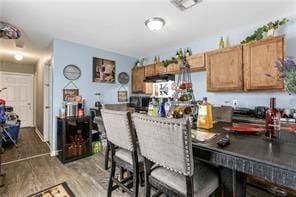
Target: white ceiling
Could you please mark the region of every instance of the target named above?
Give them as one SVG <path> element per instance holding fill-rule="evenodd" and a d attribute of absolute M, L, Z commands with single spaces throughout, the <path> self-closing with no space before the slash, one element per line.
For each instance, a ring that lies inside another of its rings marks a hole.
<path fill-rule="evenodd" d="M 206 0 L 184 12 L 180 11 L 171 4 L 169 0 L 51 0 L 0 0 L 0 16 L 1 21 L 8 22 L 20 28 L 23 33 L 22 39 L 19 41 L 24 42 L 24 49 L 17 49 L 13 40 L 1 40 L 0 53 L 0 58 L 5 58 L 10 61 L 13 61 L 12 54 L 17 50 L 24 52 L 26 63 L 35 62 L 41 55 L 45 54 L 50 44 L 54 38 L 58 38 L 75 42 L 136 57 L 148 55 L 160 50 L 170 48 L 192 40 L 201 39 L 209 35 L 217 34 L 217 32 L 227 31 L 240 26 L 256 23 L 289 13 L 294 12 L 296 0 Z M 158 16 L 166 19 L 166 25 L 164 29 L 159 32 L 151 32 L 144 25 L 144 20 L 154 16 Z"/>

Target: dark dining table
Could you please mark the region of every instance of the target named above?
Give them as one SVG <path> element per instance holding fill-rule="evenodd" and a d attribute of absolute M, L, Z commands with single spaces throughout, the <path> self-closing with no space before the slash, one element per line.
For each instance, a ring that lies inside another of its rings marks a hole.
<path fill-rule="evenodd" d="M 291 189 L 296 189 L 296 133 L 292 132 L 287 129 L 281 129 L 279 140 L 269 141 L 264 138 L 264 132 L 260 132 L 252 135 L 240 134 L 229 131 L 225 131 L 222 127 L 231 125 L 228 123 L 224 123 L 220 122 L 215 124 L 213 129 L 201 131 L 218 134 L 216 136 L 204 142 L 200 142 L 194 139 L 193 140 L 193 152 L 194 158 L 211 164 L 220 168 L 221 180 L 224 191 L 224 196 L 233 196 L 238 197 L 246 195 L 246 179 L 247 175 L 251 175 Z M 224 147 L 217 146 L 217 142 L 227 135 L 230 139 L 230 144 Z"/>

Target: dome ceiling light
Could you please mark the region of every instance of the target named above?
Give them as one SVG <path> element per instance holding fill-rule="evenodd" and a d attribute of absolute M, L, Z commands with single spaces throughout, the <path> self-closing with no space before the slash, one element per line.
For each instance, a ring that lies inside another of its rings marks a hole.
<path fill-rule="evenodd" d="M 14 55 L 14 58 L 18 61 L 19 61 L 23 60 L 23 55 L 19 53 L 18 53 Z"/>
<path fill-rule="evenodd" d="M 156 31 L 158 31 L 163 28 L 165 24 L 165 20 L 159 17 L 152 17 L 145 21 L 145 25 L 146 25 L 148 29 L 155 32 Z"/>

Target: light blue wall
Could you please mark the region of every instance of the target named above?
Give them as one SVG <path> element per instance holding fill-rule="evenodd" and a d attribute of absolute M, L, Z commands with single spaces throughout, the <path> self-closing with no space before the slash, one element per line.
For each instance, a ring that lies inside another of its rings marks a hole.
<path fill-rule="evenodd" d="M 89 107 L 94 106 L 94 102 L 97 100 L 97 96 L 93 94 L 99 92 L 103 94 L 103 99 L 104 103 L 117 103 L 117 92 L 120 87 L 116 78 L 116 84 L 96 83 L 92 83 L 92 58 L 96 57 L 108 59 L 116 61 L 116 77 L 121 72 L 127 72 L 130 76 L 131 69 L 136 59 L 134 58 L 103 50 L 82 45 L 75 43 L 57 39 L 55 39 L 53 43 L 53 121 L 53 142 L 56 143 L 56 118 L 59 114 L 59 110 L 62 106 L 63 96 L 63 92 L 62 91 L 65 85 L 69 82 L 63 75 L 63 70 L 66 65 L 71 64 L 77 65 L 82 71 L 82 76 L 75 83 L 79 89 L 80 94 L 86 99 L 86 107 L 88 112 Z M 125 86 L 130 91 L 130 83 Z M 55 150 L 56 144 L 52 145 L 53 150 Z"/>
<path fill-rule="evenodd" d="M 265 106 L 269 106 L 269 98 L 274 95 L 277 99 L 277 106 L 284 108 L 288 107 L 292 108 L 296 108 L 296 96 L 291 94 L 291 96 L 284 92 L 270 92 L 266 91 L 250 92 L 228 93 L 213 93 L 207 92 L 206 87 L 206 71 L 203 72 L 193 73 L 192 78 L 194 91 L 197 99 L 201 99 L 206 96 L 211 103 L 216 104 L 225 104 L 225 101 L 230 101 L 231 103 L 234 99 L 238 100 L 239 106 L 244 107 Z M 222 35 L 228 41 L 230 45 L 234 45 L 238 44 L 247 36 L 253 33 L 253 31 L 262 25 L 262 23 L 258 24 L 257 25 L 255 21 L 254 24 L 248 26 L 242 27 L 226 32 L 218 32 L 214 35 L 204 38 L 199 38 L 194 41 L 180 45 L 170 49 L 164 49 L 149 55 L 148 56 L 148 63 L 152 63 L 154 55 L 160 55 L 161 59 L 169 58 L 175 55 L 176 49 L 181 48 L 191 47 L 193 54 L 212 50 L 217 49 L 220 38 Z M 296 57 L 296 23 L 295 21 L 296 15 L 291 15 L 293 16 L 288 17 L 291 21 L 287 25 L 282 28 L 278 30 L 278 34 L 286 34 L 287 55 Z M 270 21 L 266 21 L 267 24 Z M 198 28 L 198 25 L 195 26 Z"/>

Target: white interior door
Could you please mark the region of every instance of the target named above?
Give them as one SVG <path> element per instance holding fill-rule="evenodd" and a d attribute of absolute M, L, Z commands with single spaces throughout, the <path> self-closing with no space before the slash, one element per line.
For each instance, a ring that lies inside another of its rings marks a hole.
<path fill-rule="evenodd" d="M 21 127 L 33 127 L 33 87 L 34 89 L 33 82 L 33 75 L 28 74 L 8 73 L 4 72 L 0 72 L 0 89 L 3 88 L 7 88 L 6 90 L 2 91 L 0 97 L 4 98 L 5 101 L 6 99 L 6 104 L 7 106 L 11 106 L 14 108 L 14 112 L 18 115 L 21 121 Z"/>
<path fill-rule="evenodd" d="M 52 121 L 52 72 L 51 68 L 52 68 L 50 64 L 46 64 L 43 68 L 43 76 L 44 96 L 44 121 L 43 128 L 44 136 L 44 140 L 50 143 L 51 139 L 51 135 L 52 129 L 51 130 L 52 124 L 51 125 Z"/>

